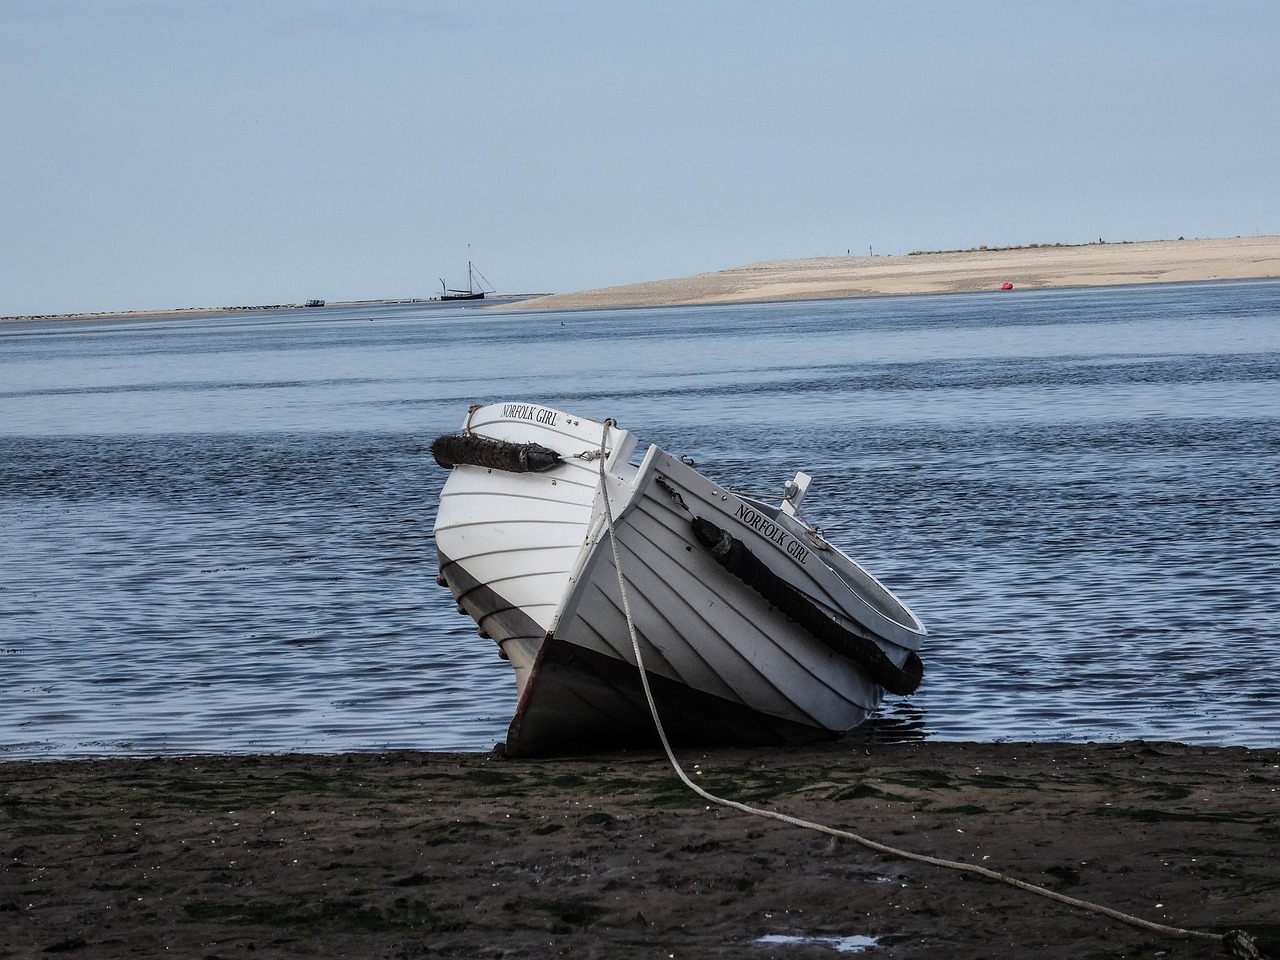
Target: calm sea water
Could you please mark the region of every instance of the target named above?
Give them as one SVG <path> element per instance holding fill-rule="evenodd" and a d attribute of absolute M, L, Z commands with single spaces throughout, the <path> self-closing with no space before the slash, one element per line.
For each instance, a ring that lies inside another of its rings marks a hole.
<path fill-rule="evenodd" d="M 435 435 L 456 430 L 471 402 L 524 398 L 619 422 L 728 483 L 775 496 L 797 468 L 816 476 L 805 506 L 810 519 L 900 595 L 930 627 L 924 685 L 911 699 L 888 699 L 880 726 L 888 735 L 954 740 L 1114 740 L 1138 738 L 1275 747 L 1280 736 L 1280 281 L 738 306 L 528 314 L 429 304 L 244 313 L 226 317 L 0 325 L 0 758 L 166 753 L 418 749 L 483 750 L 502 738 L 515 701 L 511 670 L 434 582 L 433 512 L 443 476 L 425 449 Z"/>

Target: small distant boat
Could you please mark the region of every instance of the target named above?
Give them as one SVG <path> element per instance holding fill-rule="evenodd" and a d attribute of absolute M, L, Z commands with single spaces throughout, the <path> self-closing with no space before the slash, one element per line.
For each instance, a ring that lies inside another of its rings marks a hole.
<path fill-rule="evenodd" d="M 305 306 L 308 307 L 321 307 L 325 306 L 326 302 L 324 299 L 313 299 L 306 301 Z"/>
<path fill-rule="evenodd" d="M 515 669 L 517 704 L 504 747 L 510 756 L 527 756 L 656 743 L 654 723 L 642 688 L 627 619 L 631 619 L 663 726 L 674 743 L 759 745 L 794 743 L 836 736 L 869 719 L 885 693 L 913 693 L 924 671 L 916 652 L 927 632 L 907 606 L 801 517 L 799 508 L 811 478 L 799 472 L 776 505 L 716 483 L 654 444 L 633 462 L 638 438 L 608 420 L 601 422 L 532 403 L 512 402 L 472 407 L 459 434 L 437 438 L 431 449 L 439 465 L 449 468 L 434 527 L 441 583 Z M 620 559 L 615 567 L 609 513 Z M 617 580 L 621 568 L 627 602 Z"/>
<path fill-rule="evenodd" d="M 478 300 L 485 299 L 486 293 L 483 287 L 477 288 L 474 281 L 474 275 L 480 275 L 482 282 L 487 283 L 480 272 L 474 269 L 472 261 L 468 260 L 468 286 L 465 290 L 458 288 L 448 288 L 445 280 L 441 277 L 442 291 L 440 299 L 444 301 Z"/>

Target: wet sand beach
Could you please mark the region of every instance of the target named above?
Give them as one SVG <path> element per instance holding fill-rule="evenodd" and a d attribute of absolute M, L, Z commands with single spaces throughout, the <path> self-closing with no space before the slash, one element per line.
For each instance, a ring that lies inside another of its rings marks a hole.
<path fill-rule="evenodd" d="M 820 257 L 767 261 L 712 273 L 535 298 L 516 304 L 516 309 L 579 309 L 825 299 L 881 295 L 958 293 L 1000 289 L 1008 282 L 1015 290 L 1273 277 L 1280 276 L 1280 236 L 1215 239 L 1035 246 L 998 250 L 985 249 L 886 256 Z"/>
<path fill-rule="evenodd" d="M 709 804 L 680 784 L 660 755 L 639 753 L 527 762 L 474 754 L 393 754 L 239 756 L 0 763 L 0 957 L 423 957 L 833 957 L 846 936 L 876 938 L 867 957 L 920 958 L 1216 957 L 1219 944 L 1170 938 L 1073 909 L 985 879 L 875 853 L 851 843 Z M 865 738 L 790 750 L 682 752 L 685 768 L 712 793 L 836 826 L 910 851 L 975 863 L 1161 923 L 1220 933 L 1243 927 L 1269 951 L 1280 936 L 1279 749 L 1212 748 L 1160 743 L 1068 744 L 877 743 Z"/>

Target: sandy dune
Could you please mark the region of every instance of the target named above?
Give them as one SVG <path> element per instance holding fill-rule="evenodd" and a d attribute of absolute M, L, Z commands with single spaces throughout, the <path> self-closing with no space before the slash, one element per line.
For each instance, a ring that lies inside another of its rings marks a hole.
<path fill-rule="evenodd" d="M 825 257 L 761 262 L 713 273 L 534 298 L 516 308 L 544 310 L 706 304 L 761 301 L 843 298 L 876 295 L 967 292 L 1000 289 L 1003 283 L 1013 283 L 1013 290 L 1064 287 L 1271 277 L 1280 276 L 1280 236 L 1114 243 L 866 257 Z"/>

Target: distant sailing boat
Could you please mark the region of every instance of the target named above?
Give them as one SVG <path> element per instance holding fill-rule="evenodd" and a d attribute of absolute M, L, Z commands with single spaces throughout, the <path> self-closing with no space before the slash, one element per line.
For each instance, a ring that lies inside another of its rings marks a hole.
<path fill-rule="evenodd" d="M 468 287 L 465 289 L 448 288 L 445 280 L 441 278 L 442 289 L 441 300 L 479 300 L 485 298 L 486 292 L 483 287 L 477 289 L 472 274 L 479 275 L 482 283 L 487 284 L 488 282 L 479 271 L 474 269 L 471 261 L 468 260 Z"/>

